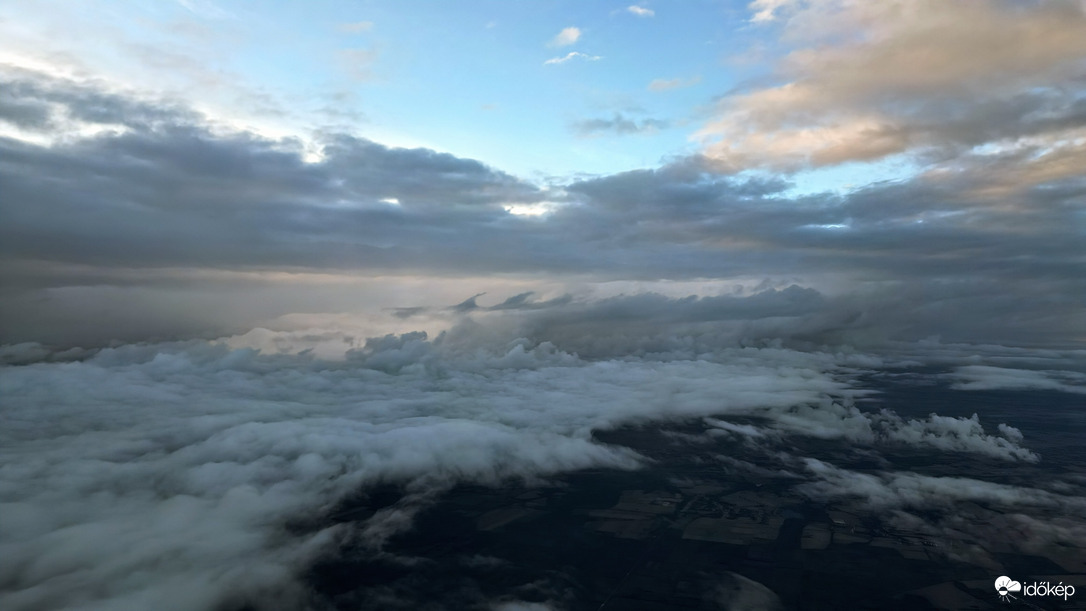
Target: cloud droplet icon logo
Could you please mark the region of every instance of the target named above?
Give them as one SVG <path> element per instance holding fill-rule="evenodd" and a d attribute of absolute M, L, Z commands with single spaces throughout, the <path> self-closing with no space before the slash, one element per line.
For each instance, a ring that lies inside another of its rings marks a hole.
<path fill-rule="evenodd" d="M 1004 601 L 1017 598 L 1011 594 L 1022 590 L 1021 583 L 1013 580 L 1007 576 L 1001 576 L 995 580 L 994 586 L 1000 598 Z"/>

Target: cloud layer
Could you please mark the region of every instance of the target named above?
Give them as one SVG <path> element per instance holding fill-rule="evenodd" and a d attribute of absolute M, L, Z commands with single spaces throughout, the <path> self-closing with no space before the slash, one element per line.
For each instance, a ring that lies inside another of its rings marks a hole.
<path fill-rule="evenodd" d="M 264 608 L 296 608 L 298 592 L 282 591 L 295 572 L 338 535 L 335 529 L 298 533 L 289 523 L 328 510 L 341 496 L 378 481 L 405 482 L 415 491 L 438 490 L 459 481 L 494 483 L 509 478 L 531 478 L 584 467 L 636 468 L 640 460 L 632 453 L 591 441 L 592 430 L 661 418 L 681 418 L 758 405 L 786 406 L 844 386 L 815 371 L 794 370 L 796 355 L 752 355 L 733 364 L 589 363 L 545 345 L 514 343 L 496 352 L 449 340 L 434 343 L 417 334 L 371 340 L 339 364 L 298 356 L 267 356 L 200 343 L 134 346 L 104 350 L 87 360 L 65 364 L 38 364 L 1 370 L 5 401 L 3 492 L 2 590 L 5 608 L 137 609 L 153 604 L 165 609 L 189 609 L 241 604 L 254 596 Z M 389 523 L 376 516 L 367 530 L 374 543 L 408 523 Z M 725 386 L 697 383 L 708 378 L 731 380 Z"/>
<path fill-rule="evenodd" d="M 20 349 L 24 365 L 0 368 L 0 385 L 5 397 L 0 498 L 6 527 L 0 545 L 4 608 L 137 609 L 153 603 L 170 610 L 258 604 L 263 608 L 298 608 L 305 593 L 294 588 L 297 572 L 346 534 L 337 527 L 309 527 L 345 496 L 379 483 L 402 483 L 406 496 L 365 523 L 356 536 L 377 550 L 390 535 L 409 527 L 416 511 L 456 482 L 497 483 L 511 479 L 529 480 L 589 467 L 636 469 L 644 460 L 629 450 L 599 443 L 592 433 L 632 424 L 706 419 L 709 436 L 736 436 L 772 453 L 792 439 L 847 440 L 852 447 L 948 452 L 1012 462 L 1037 461 L 1013 426 L 935 415 L 919 420 L 857 408 L 854 378 L 862 368 L 883 366 L 881 358 L 855 353 L 798 352 L 779 348 L 738 348 L 686 325 L 743 316 L 760 309 L 769 317 L 785 316 L 819 304 L 819 295 L 796 288 L 746 299 L 688 300 L 671 309 L 665 299 L 650 297 L 670 318 L 655 317 L 662 340 L 629 325 L 651 306 L 618 299 L 555 316 L 546 309 L 528 310 L 540 318 L 510 328 L 507 317 L 532 303 L 526 298 L 509 300 L 431 341 L 423 332 L 353 341 L 341 360 L 315 359 L 310 349 L 275 354 L 199 341 L 121 346 L 90 353 L 53 356 L 30 346 Z M 885 477 L 844 475 L 838 467 L 791 458 L 785 467 L 814 477 L 802 490 L 819 499 L 861 493 L 873 504 L 913 507 L 949 487 L 970 499 L 1065 504 L 1057 494 L 1038 495 L 979 481 L 974 495 L 956 481 L 891 474 Z M 611 340 L 592 342 L 572 330 L 612 326 Z M 597 351 L 592 360 L 559 347 L 566 344 Z M 754 425 L 734 425 L 735 418 L 753 419 Z M 331 331 L 323 341 L 343 341 Z"/>
<path fill-rule="evenodd" d="M 425 149 L 390 148 L 356 136 L 325 132 L 313 144 L 262 138 L 215 124 L 191 109 L 168 100 L 148 99 L 88 81 L 73 81 L 7 67 L 0 117 L 27 137 L 0 139 L 0 176 L 4 183 L 0 237 L 5 292 L 1 301 L 4 341 L 86 342 L 94 326 L 82 325 L 82 338 L 68 339 L 63 330 L 75 310 L 97 318 L 102 334 L 88 341 L 108 341 L 125 325 L 125 339 L 221 334 L 249 329 L 266 318 L 296 312 L 299 292 L 288 285 L 305 280 L 311 302 L 338 303 L 333 275 L 421 277 L 586 277 L 594 281 L 759 278 L 781 287 L 795 282 L 833 296 L 837 304 L 810 325 L 878 338 L 914 339 L 936 334 L 950 340 L 1069 344 L 1086 337 L 1080 222 L 1083 188 L 1069 143 L 969 152 L 908 180 L 875 184 L 846 193 L 792 195 L 786 178 L 755 173 L 721 174 L 714 158 L 699 156 L 676 159 L 661 167 L 540 186 L 475 161 Z M 664 126 L 619 115 L 576 125 L 584 133 L 627 133 Z M 244 276 L 267 294 L 244 307 L 226 306 L 233 280 Z M 181 307 L 168 305 L 202 295 L 218 304 Z M 239 322 L 226 315 L 234 311 L 268 312 Z M 537 217 L 510 213 L 527 209 L 545 211 Z"/>

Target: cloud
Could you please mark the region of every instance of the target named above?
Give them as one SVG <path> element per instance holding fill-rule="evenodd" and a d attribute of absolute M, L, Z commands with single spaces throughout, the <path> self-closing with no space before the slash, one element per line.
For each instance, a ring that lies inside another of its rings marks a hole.
<path fill-rule="evenodd" d="M 647 89 L 654 92 L 659 92 L 692 86 L 700 82 L 702 77 L 696 76 L 688 79 L 677 78 L 673 79 L 655 79 L 648 84 Z"/>
<path fill-rule="evenodd" d="M 562 29 L 548 44 L 549 47 L 562 47 L 571 45 L 579 41 L 582 35 L 582 31 L 578 28 L 573 26 Z"/>
<path fill-rule="evenodd" d="M 371 31 L 375 24 L 371 21 L 357 21 L 359 22 L 343 23 L 338 26 L 338 30 L 345 33 L 356 34 Z"/>
<path fill-rule="evenodd" d="M 15 80 L 4 91 L 18 95 L 22 106 L 34 109 L 42 124 L 76 120 L 91 124 L 119 125 L 124 130 L 47 149 L 12 139 L 0 142 L 5 151 L 5 178 L 11 178 L 5 211 L 12 222 L 22 222 L 20 242 L 34 233 L 33 207 L 25 201 L 31 196 L 44 207 L 76 205 L 73 190 L 84 190 L 92 175 L 109 175 L 100 185 L 111 192 L 88 192 L 82 200 L 100 206 L 99 213 L 109 215 L 108 201 L 140 202 L 131 223 L 160 223 L 154 217 L 169 210 L 195 212 L 225 206 L 240 214 L 246 207 L 272 222 L 278 211 L 308 217 L 307 223 L 318 222 L 321 215 L 351 210 L 350 214 L 396 215 L 380 200 L 396 198 L 405 209 L 438 205 L 448 212 L 462 206 L 489 208 L 502 217 L 501 204 L 508 200 L 531 202 L 539 200 L 538 189 L 475 161 L 423 149 L 394 149 L 349 136 L 332 135 L 323 142 L 323 162 L 305 163 L 297 142 L 259 139 L 244 133 L 212 134 L 191 112 L 70 86 L 68 82 Z M 35 179 L 30 174 L 18 179 L 11 171 L 33 167 L 49 172 L 66 166 L 69 176 L 54 192 L 33 194 Z M 175 191 L 175 195 L 146 200 L 151 190 Z M 193 218 L 182 224 L 192 228 L 202 223 Z M 139 159 L 140 171 L 124 159 Z M 349 168 L 350 177 L 335 177 Z M 199 193 L 192 190 L 198 182 L 203 185 Z M 204 239 L 212 238 L 214 230 L 204 234 Z"/>
<path fill-rule="evenodd" d="M 988 518 L 995 522 L 986 534 L 990 536 L 1013 531 L 1023 527 L 1038 526 L 1032 537 L 1020 543 L 1027 549 L 1040 549 L 1050 544 L 1069 545 L 1086 530 L 1081 522 L 1067 522 L 1055 517 L 1048 528 L 1023 512 L 1041 508 L 1067 514 L 1081 513 L 1086 506 L 1082 497 L 1057 494 L 1041 489 L 1008 485 L 961 477 L 934 477 L 906 471 L 884 472 L 871 474 L 849 471 L 809 457 L 804 461 L 810 471 L 818 476 L 817 480 L 800 485 L 797 490 L 808 497 L 823 501 L 852 499 L 864 507 L 881 512 L 894 512 L 890 521 L 911 529 L 920 529 L 932 532 L 954 525 L 960 531 L 978 531 L 977 525 L 968 524 L 978 516 L 966 516 L 961 520 L 956 519 L 951 511 L 949 520 L 929 524 L 906 511 L 947 510 L 971 502 L 989 505 L 993 510 L 985 511 L 981 518 Z M 981 534 L 981 540 L 991 540 Z"/>
<path fill-rule="evenodd" d="M 49 141 L 0 139 L 0 176 L 5 184 L 0 229 L 1 316 L 14 322 L 0 333 L 6 342 L 43 341 L 66 345 L 152 338 L 207 337 L 242 332 L 270 318 L 294 312 L 347 311 L 383 292 L 346 289 L 361 278 L 425 277 L 431 286 L 443 278 L 471 276 L 482 283 L 475 292 L 495 289 L 485 277 L 569 277 L 586 273 L 597 280 L 712 279 L 706 294 L 724 293 L 736 279 L 772 280 L 779 289 L 794 283 L 832 295 L 832 305 L 774 330 L 759 322 L 758 332 L 816 344 L 866 344 L 941 335 L 945 341 L 1064 345 L 1086 336 L 1078 295 L 1086 290 L 1079 268 L 1077 145 L 1025 145 L 1013 150 L 975 151 L 911 178 L 835 193 L 792 195 L 787 178 L 767 173 L 719 174 L 719 160 L 697 155 L 675 159 L 661 167 L 540 186 L 476 161 L 430 150 L 391 148 L 348 134 L 326 132 L 315 143 L 322 155 L 315 161 L 300 142 L 225 129 L 182 105 L 24 71 L 9 71 L 1 88 L 0 115 Z M 619 114 L 574 125 L 589 134 L 624 134 L 663 126 Z M 548 214 L 526 219 L 508 209 L 545 203 Z M 382 301 L 383 309 L 424 304 Z M 552 295 L 574 292 L 568 286 L 554 285 Z M 508 295 L 538 288 L 523 282 Z"/>
<path fill-rule="evenodd" d="M 1086 525 L 1079 519 L 1064 517 L 1081 515 L 1086 508 L 1086 501 L 1081 495 L 1056 493 L 1028 486 L 1015 486 L 966 477 L 933 476 L 907 471 L 880 471 L 868 473 L 847 470 L 813 458 L 803 460 L 815 480 L 798 485 L 795 491 L 819 502 L 833 502 L 849 511 L 870 511 L 879 513 L 882 522 L 892 527 L 919 534 L 941 542 L 931 551 L 947 558 L 979 565 L 992 565 L 999 557 L 992 542 L 1009 545 L 1021 553 L 1046 554 L 1069 547 L 1079 547 L 1086 530 Z"/>
<path fill-rule="evenodd" d="M 139 97 L 105 91 L 94 84 L 51 78 L 36 72 L 6 66 L 0 74 L 4 85 L 0 98 L 0 121 L 31 132 L 49 136 L 60 131 L 79 132 L 88 128 L 111 127 L 121 130 L 130 129 L 157 129 L 170 124 L 196 122 L 202 118 L 199 114 L 171 100 Z"/>
<path fill-rule="evenodd" d="M 1080 43 L 1063 35 L 1079 22 L 1065 4 L 1022 5 L 1022 27 L 1008 22 L 1005 4 L 881 5 L 756 2 L 754 21 L 778 21 L 792 52 L 780 63 L 780 84 L 747 86 L 723 99 L 719 117 L 740 139 L 657 168 L 534 183 L 475 160 L 423 148 L 397 148 L 328 129 L 309 144 L 231 129 L 175 101 L 8 67 L 0 70 L 0 119 L 18 135 L 0 138 L 0 342 L 4 427 L 0 427 L 0 605 L 5 609 L 299 609 L 312 602 L 302 581 L 320 557 L 347 540 L 375 554 L 453 485 L 529 482 L 580 469 L 637 469 L 652 461 L 598 434 L 625 427 L 683 425 L 667 442 L 699 444 L 691 460 L 715 461 L 730 473 L 757 473 L 813 500 L 856 507 L 924 533 L 965 533 L 978 542 L 1026 532 L 1024 546 L 1083 541 L 1081 478 L 1070 472 L 1045 482 L 1036 414 L 959 410 L 945 416 L 903 403 L 895 412 L 868 388 L 881 375 L 940 385 L 947 394 L 1016 389 L 1081 394 L 1086 366 L 1081 236 L 1082 107 L 1077 68 L 1060 60 Z M 927 163 L 915 176 L 840 192 L 797 195 L 783 173 L 751 171 L 877 158 L 906 151 Z M 331 512 L 384 483 L 396 497 L 350 527 L 332 525 Z M 725 575 L 718 593 L 737 605 L 777 604 L 760 584 Z M 631 133 L 664 126 L 619 115 L 574 124 L 585 133 Z M 993 45 L 992 55 L 1008 62 L 1008 85 L 983 53 L 999 25 L 1023 51 L 1020 59 Z M 365 79 L 374 58 L 360 48 L 347 55 Z M 496 607 L 552 607 L 510 596 L 489 601 Z M 525 220 L 508 209 L 535 204 L 550 212 Z M 547 63 L 600 58 L 575 52 Z M 893 468 L 898 455 L 917 459 L 907 470 Z M 964 34 L 951 12 L 977 28 Z"/>
<path fill-rule="evenodd" d="M 204 19 L 214 20 L 233 19 L 237 19 L 236 15 L 220 7 L 215 3 L 209 0 L 177 0 L 180 5 L 193 14 Z"/>
<path fill-rule="evenodd" d="M 870 474 L 846 470 L 813 458 L 803 459 L 808 470 L 818 476 L 817 480 L 800 485 L 797 490 L 811 498 L 826 501 L 855 498 L 864 506 L 879 511 L 894 509 L 926 510 L 952 507 L 964 501 L 987 503 L 1003 509 L 1038 507 L 1081 513 L 1086 507 L 1086 498 L 1058 494 L 1034 488 L 1014 486 L 961 477 L 934 477 L 906 471 L 883 472 Z"/>
<path fill-rule="evenodd" d="M 586 61 L 597 61 L 603 58 L 599 56 L 590 55 L 579 52 L 570 52 L 566 56 L 556 57 L 544 61 L 544 65 L 561 64 L 573 59 L 582 59 Z"/>
<path fill-rule="evenodd" d="M 545 344 L 491 342 L 475 334 L 427 340 L 421 333 L 370 339 L 341 362 L 317 361 L 310 355 L 269 355 L 202 342 L 118 346 L 75 363 L 41 363 L 0 369 L 7 417 L 26 424 L 0 431 L 5 468 L 0 497 L 8 527 L 0 538 L 4 608 L 121 608 L 155 604 L 166 610 L 254 605 L 271 609 L 305 607 L 297 577 L 313 559 L 341 536 L 338 526 L 287 529 L 290 523 L 315 523 L 341 499 L 379 481 L 404 484 L 406 496 L 362 525 L 363 539 L 378 548 L 386 537 L 411 525 L 411 515 L 437 492 L 456 482 L 494 483 L 590 467 L 633 469 L 642 459 L 628 450 L 595 442 L 591 431 L 658 419 L 699 417 L 727 408 L 793 404 L 840 386 L 818 370 L 796 369 L 798 354 L 748 352 L 733 362 L 643 363 L 589 362 Z M 107 586 L 87 590 L 87 580 Z M 32 453 L 33 462 L 11 460 Z"/>
<path fill-rule="evenodd" d="M 48 106 L 18 99 L 8 91 L 0 92 L 0 121 L 28 131 L 42 131 L 51 126 L 51 110 Z"/>
<path fill-rule="evenodd" d="M 655 16 L 655 12 L 651 9 L 636 5 L 629 5 L 626 10 L 630 13 L 639 17 L 651 17 Z"/>
<path fill-rule="evenodd" d="M 539 301 L 522 292 L 489 307 L 478 304 L 479 295 L 461 303 L 462 323 L 435 337 L 419 331 L 357 339 L 330 326 L 287 332 L 260 330 L 229 340 L 120 345 L 63 357 L 39 345 L 9 346 L 4 354 L 14 366 L 0 367 L 6 418 L 17 425 L 0 430 L 0 460 L 15 467 L 0 471 L 0 507 L 9 526 L 0 536 L 0 599 L 6 608 L 123 608 L 157 600 L 168 609 L 232 607 L 304 608 L 306 595 L 298 580 L 315 560 L 344 538 L 343 528 L 321 520 L 342 500 L 380 483 L 396 485 L 399 496 L 359 524 L 352 540 L 375 551 L 413 524 L 414 516 L 456 483 L 500 484 L 587 468 L 636 469 L 646 460 L 628 449 L 603 443 L 594 433 L 632 425 L 705 422 L 707 435 L 738 436 L 768 457 L 758 466 L 815 500 L 856 502 L 875 510 L 911 511 L 969 501 L 1021 508 L 1038 507 L 1081 513 L 1081 500 L 1047 490 L 901 471 L 855 472 L 816 459 L 792 456 L 807 440 L 838 441 L 868 461 L 879 452 L 951 452 L 991 459 L 1035 461 L 1019 430 L 1004 423 L 990 436 L 977 416 L 912 419 L 860 405 L 859 377 L 885 364 L 880 356 L 844 351 L 794 351 L 773 343 L 746 347 L 714 325 L 798 318 L 827 307 L 825 297 L 809 289 L 790 287 L 742 296 L 672 299 L 657 295 L 634 295 L 581 303 L 564 299 Z M 1057 539 L 1075 531 L 1073 523 L 1036 531 Z M 950 357 L 951 347 L 930 343 L 916 348 Z M 320 345 L 338 344 L 340 356 L 320 357 Z M 725 457 L 733 469 L 753 468 L 749 461 Z M 87 597 L 86 580 L 109 585 Z M 258 347 L 231 348 L 240 339 Z M 962 347 L 958 363 L 972 352 Z"/>
<path fill-rule="evenodd" d="M 786 410 L 759 410 L 749 413 L 767 421 L 764 426 L 739 425 L 726 421 L 710 421 L 711 433 L 727 435 L 732 434 L 754 439 L 762 438 L 779 440 L 786 436 L 847 440 L 856 446 L 877 446 L 885 448 L 908 448 L 972 454 L 1013 462 L 1038 463 L 1042 458 L 1022 445 L 1024 437 L 1019 430 L 1003 423 L 996 426 L 999 435 L 990 435 L 985 431 L 976 414 L 969 418 L 946 417 L 932 414 L 924 420 L 906 419 L 889 410 L 874 412 L 862 411 L 850 402 L 824 402 L 819 405 L 794 406 Z M 745 415 L 740 411 L 730 415 Z"/>
<path fill-rule="evenodd" d="M 349 76 L 358 81 L 367 81 L 373 79 L 373 66 L 376 62 L 380 54 L 377 49 L 369 48 L 354 48 L 352 49 L 340 49 L 337 53 L 341 64 Z"/>
<path fill-rule="evenodd" d="M 524 307 L 531 302 L 528 302 L 535 293 L 532 290 L 509 297 L 501 303 L 490 308 L 494 310 L 513 309 L 519 309 Z"/>
<path fill-rule="evenodd" d="M 453 311 L 461 313 L 473 311 L 479 308 L 476 301 L 481 296 L 485 295 L 485 293 L 479 293 L 464 301 L 452 307 Z"/>
<path fill-rule="evenodd" d="M 775 18 L 775 12 L 779 9 L 790 4 L 794 4 L 794 0 L 754 0 L 749 4 L 749 8 L 754 14 L 751 18 L 751 22 L 758 23 L 773 21 Z"/>
<path fill-rule="evenodd" d="M 777 594 L 763 584 L 737 573 L 726 571 L 723 577 L 715 586 L 709 598 L 728 611 L 780 611 L 785 608 Z"/>
<path fill-rule="evenodd" d="M 574 132 L 582 136 L 590 136 L 603 133 L 608 133 L 616 135 L 626 135 L 655 132 L 662 129 L 666 129 L 670 126 L 669 122 L 656 119 L 645 119 L 638 121 L 626 117 L 620 113 L 615 113 L 612 119 L 590 119 L 574 122 L 571 126 Z"/>
<path fill-rule="evenodd" d="M 970 365 L 957 368 L 951 377 L 957 381 L 953 388 L 961 390 L 1052 390 L 1082 394 L 1086 394 L 1086 374 L 1070 371 L 1042 371 L 1014 369 L 981 365 Z"/>
<path fill-rule="evenodd" d="M 1075 208 L 1067 199 L 1067 207 L 1036 206 L 1003 200 L 1004 194 L 975 197 L 976 189 L 994 178 L 980 158 L 963 163 L 957 174 L 934 173 L 903 182 L 874 185 L 842 196 L 824 195 L 806 199 L 815 206 L 797 206 L 796 199 L 771 197 L 774 191 L 788 187 L 781 179 L 747 183 L 734 179 L 707 176 L 699 170 L 699 159 L 656 170 L 635 171 L 574 183 L 566 190 L 593 202 L 593 207 L 568 210 L 587 225 L 591 216 L 608 217 L 615 235 L 636 224 L 637 235 L 676 236 L 728 250 L 732 245 L 740 258 L 761 258 L 759 267 L 766 271 L 789 252 L 804 252 L 807 259 L 824 256 L 854 269 L 865 266 L 874 277 L 896 278 L 907 293 L 924 286 L 932 309 L 911 307 L 907 315 L 891 301 L 878 313 L 860 304 L 867 298 L 851 302 L 868 316 L 881 319 L 885 330 L 896 324 L 911 326 L 917 331 L 938 316 L 954 320 L 958 330 L 983 322 L 975 316 L 947 316 L 944 308 L 972 300 L 965 289 L 991 296 L 984 307 L 974 310 L 991 322 L 1025 306 L 1026 292 L 1017 297 L 997 284 L 987 284 L 987 278 L 1016 276 L 1015 282 L 1032 283 L 1044 278 L 1062 278 L 1053 288 L 1047 307 L 1066 308 L 1063 315 L 1040 314 L 1017 320 L 1051 321 L 1051 334 L 1062 324 L 1064 338 L 1081 336 L 1081 319 L 1062 282 L 1079 283 L 1069 271 L 1075 256 L 1073 220 L 1066 214 Z M 1042 195 L 1040 190 L 1022 191 L 1015 197 L 1065 197 L 1059 188 Z M 1013 218 L 1021 225 L 1015 232 L 1003 232 L 997 227 Z M 803 264 L 793 261 L 790 268 L 795 274 Z M 986 333 L 1003 333 L 993 324 Z M 909 296 L 895 303 L 916 303 Z M 890 257 L 895 257 L 894 272 L 889 271 Z M 899 323 L 889 324 L 889 318 L 899 318 Z"/>
<path fill-rule="evenodd" d="M 778 16 L 792 50 L 779 60 L 775 76 L 779 84 L 736 92 L 722 98 L 717 117 L 698 133 L 706 142 L 706 153 L 727 166 L 790 169 L 874 160 L 900 154 L 946 159 L 990 142 L 1010 145 L 1024 138 L 1038 138 L 1054 146 L 1076 139 L 1075 130 L 1081 127 L 1082 58 L 1086 56 L 1086 45 L 1076 33 L 1086 25 L 1086 14 L 1075 1 L 1024 5 L 1008 2 L 974 3 L 907 2 L 861 3 L 820 2 L 802 3 L 772 1 L 751 3 L 755 21 L 769 21 Z"/>

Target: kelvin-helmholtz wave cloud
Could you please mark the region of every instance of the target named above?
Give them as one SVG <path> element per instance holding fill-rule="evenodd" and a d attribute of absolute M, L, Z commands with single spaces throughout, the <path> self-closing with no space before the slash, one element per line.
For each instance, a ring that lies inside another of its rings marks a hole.
<path fill-rule="evenodd" d="M 125 70 L 92 70 L 96 55 L 32 50 L 16 19 L 0 14 L 0 30 L 16 50 L 0 54 L 0 606 L 9 610 L 249 611 L 340 608 L 578 609 L 566 566 L 507 590 L 477 588 L 453 603 L 383 583 L 339 604 L 318 567 L 346 554 L 410 571 L 447 561 L 396 547 L 459 489 L 561 489 L 575 473 L 656 474 L 680 462 L 690 470 L 653 479 L 661 494 L 624 488 L 627 506 L 678 503 L 712 523 L 734 519 L 706 496 L 772 490 L 782 501 L 758 523 L 821 520 L 858 545 L 904 546 L 905 535 L 940 543 L 905 551 L 1012 576 L 1010 554 L 1049 559 L 1034 573 L 1084 573 L 1086 496 L 1080 401 L 1086 392 L 1086 172 L 1086 14 L 1080 2 L 876 2 L 756 0 L 740 23 L 742 32 L 769 31 L 721 82 L 707 74 L 649 75 L 629 100 L 592 80 L 594 119 L 566 116 L 558 129 L 574 128 L 571 159 L 617 138 L 647 142 L 687 126 L 697 129 L 651 167 L 631 162 L 622 171 L 525 176 L 453 153 L 386 145 L 339 120 L 298 129 L 254 127 L 179 87 L 125 86 Z M 664 4 L 613 9 L 606 26 L 562 23 L 562 46 L 592 62 L 524 61 L 551 83 L 633 57 L 605 46 L 603 33 L 670 22 Z M 243 91 L 184 55 L 153 52 L 119 27 L 116 56 L 154 57 L 153 70 L 190 77 L 269 117 L 298 118 L 262 90 Z M 779 593 L 732 566 L 696 599 L 722 608 L 773 607 Z M 386 42 L 337 50 L 354 82 L 396 82 L 383 63 L 397 47 Z M 180 2 L 200 23 L 164 28 L 172 36 L 213 40 L 216 26 L 246 21 L 210 2 Z M 684 541 L 732 541 L 729 534 L 677 518 L 666 527 Z M 543 512 L 530 491 L 513 512 L 480 523 L 474 536 Z M 517 564 L 492 552 L 457 555 L 456 566 L 482 571 Z M 336 36 L 385 36 L 384 24 L 355 15 Z M 598 530 L 641 541 L 653 518 L 604 525 Z M 690 117 L 654 115 L 656 100 L 687 95 Z M 504 41 L 506 20 L 486 18 L 479 30 Z M 654 443 L 625 443 L 630 431 L 652 431 Z M 319 117 L 362 117 L 345 109 L 324 109 Z M 498 123 L 507 108 L 482 102 Z M 768 556 L 751 545 L 752 567 Z"/>

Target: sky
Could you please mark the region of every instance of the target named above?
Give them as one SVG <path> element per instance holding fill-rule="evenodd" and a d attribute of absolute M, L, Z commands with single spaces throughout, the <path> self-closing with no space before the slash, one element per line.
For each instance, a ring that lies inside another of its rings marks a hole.
<path fill-rule="evenodd" d="M 909 415 L 861 409 L 866 375 L 936 370 L 948 393 L 1012 392 L 1082 396 L 1086 381 L 1086 4 L 1080 0 L 788 0 L 656 2 L 105 2 L 0 2 L 0 395 L 0 602 L 5 609 L 304 609 L 306 568 L 344 539 L 346 525 L 292 532 L 300 516 L 323 515 L 359 489 L 393 480 L 407 493 L 355 532 L 374 551 L 456 483 L 528 482 L 584 468 L 639 469 L 649 461 L 628 448 L 601 443 L 593 433 L 630 425 L 700 420 L 720 438 L 765 448 L 762 466 L 796 479 L 796 493 L 821 503 L 851 494 L 865 506 L 937 536 L 960 525 L 924 522 L 932 509 L 959 502 L 1002 503 L 998 528 L 1033 533 L 1023 550 L 1083 540 L 1086 479 L 1072 468 L 1032 481 L 1050 463 L 1019 423 L 1030 415 Z M 948 470 L 935 475 L 898 468 L 882 452 L 932 452 Z M 953 468 L 964 458 L 1033 470 L 997 481 Z M 791 447 L 797 438 L 837 440 L 853 464 Z M 1041 506 L 1069 517 L 1043 524 L 1029 512 Z M 477 608 L 517 608 L 510 597 Z"/>
<path fill-rule="evenodd" d="M 241 332 L 298 313 L 340 313 L 455 304 L 480 292 L 488 306 L 523 292 L 590 299 L 632 292 L 709 296 L 795 284 L 846 300 L 855 315 L 881 317 L 876 335 L 1035 344 L 1080 344 L 1084 337 L 1083 179 L 1085 18 L 1082 2 L 867 2 L 825 1 L 686 2 L 668 6 L 595 2 L 236 3 L 189 0 L 157 3 L 10 3 L 0 9 L 0 137 L 3 189 L 4 341 L 70 345 Z"/>

